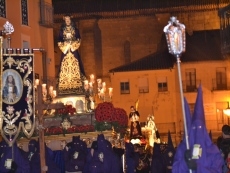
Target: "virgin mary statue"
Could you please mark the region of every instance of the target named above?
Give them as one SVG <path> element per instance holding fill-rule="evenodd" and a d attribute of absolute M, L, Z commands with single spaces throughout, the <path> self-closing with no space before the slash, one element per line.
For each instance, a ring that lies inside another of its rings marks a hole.
<path fill-rule="evenodd" d="M 80 37 L 79 31 L 75 25 L 71 20 L 71 16 L 69 15 L 65 15 L 64 18 L 65 23 L 62 25 L 59 34 L 58 41 L 58 45 L 60 49 L 62 52 L 61 58 L 61 62 L 59 74 L 57 90 L 59 95 L 79 94 L 83 94 L 84 92 L 83 82 L 85 79 L 85 74 L 82 62 L 80 58 L 80 56 L 78 52 L 78 48 L 80 47 L 81 38 Z"/>

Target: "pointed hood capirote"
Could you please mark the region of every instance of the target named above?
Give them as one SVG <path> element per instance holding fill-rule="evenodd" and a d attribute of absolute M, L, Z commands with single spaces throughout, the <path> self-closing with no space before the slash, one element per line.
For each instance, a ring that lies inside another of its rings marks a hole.
<path fill-rule="evenodd" d="M 205 125 L 206 124 L 205 121 L 204 107 L 203 104 L 203 93 L 201 85 L 200 85 L 198 89 L 197 98 L 196 96 L 196 101 L 194 109 L 194 113 L 192 118 L 192 122 L 197 121 L 199 121 Z M 206 129 L 206 126 L 205 127 Z"/>

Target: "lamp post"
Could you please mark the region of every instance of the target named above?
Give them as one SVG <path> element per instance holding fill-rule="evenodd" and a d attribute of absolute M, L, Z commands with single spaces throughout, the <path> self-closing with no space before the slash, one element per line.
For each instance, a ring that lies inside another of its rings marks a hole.
<path fill-rule="evenodd" d="M 185 52 L 186 44 L 186 38 L 185 29 L 185 25 L 184 25 L 180 23 L 179 22 L 176 17 L 171 17 L 169 23 L 168 21 L 168 25 L 165 26 L 163 30 L 165 33 L 168 47 L 169 53 L 175 56 L 177 61 L 178 71 L 179 84 L 180 90 L 181 102 L 182 106 L 182 110 L 185 134 L 186 148 L 187 149 L 189 149 L 188 134 L 186 120 L 184 105 L 184 100 L 181 75 L 180 62 L 181 64 L 180 58 L 182 53 Z"/>

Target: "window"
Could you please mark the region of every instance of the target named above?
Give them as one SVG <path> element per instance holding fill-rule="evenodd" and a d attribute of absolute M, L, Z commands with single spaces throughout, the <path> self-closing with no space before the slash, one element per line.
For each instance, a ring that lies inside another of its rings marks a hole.
<path fill-rule="evenodd" d="M 0 17 L 6 18 L 6 5 L 5 0 L 0 0 Z"/>
<path fill-rule="evenodd" d="M 148 93 L 149 92 L 149 88 L 148 79 L 146 78 L 140 78 L 138 79 L 139 93 Z"/>
<path fill-rule="evenodd" d="M 224 68 L 217 68 L 216 71 L 216 82 L 217 90 L 220 90 L 227 89 L 226 73 L 226 68 L 222 67 Z"/>
<path fill-rule="evenodd" d="M 124 81 L 120 82 L 120 93 L 123 94 L 129 94 L 130 92 L 129 81 L 127 80 L 128 81 Z"/>
<path fill-rule="evenodd" d="M 159 77 L 157 78 L 158 88 L 158 92 L 163 92 L 168 91 L 167 80 L 167 78 L 165 77 Z"/>
<path fill-rule="evenodd" d="M 27 25 L 28 27 L 28 7 L 27 0 L 21 0 L 21 8 L 22 22 L 23 25 Z"/>
<path fill-rule="evenodd" d="M 186 92 L 192 92 L 196 91 L 196 69 L 186 69 L 185 76 L 186 74 Z"/>
<path fill-rule="evenodd" d="M 30 48 L 29 43 L 28 41 L 24 41 L 23 39 L 23 48 Z"/>

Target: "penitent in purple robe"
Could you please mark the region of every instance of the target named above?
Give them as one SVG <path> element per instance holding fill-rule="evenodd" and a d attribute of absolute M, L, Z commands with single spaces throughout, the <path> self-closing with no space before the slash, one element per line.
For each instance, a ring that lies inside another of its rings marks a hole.
<path fill-rule="evenodd" d="M 110 159 L 111 165 L 111 169 L 110 173 L 120 173 L 121 167 L 122 169 L 122 164 L 120 159 L 118 155 L 113 151 L 111 143 L 107 140 L 105 140 L 105 143 L 106 145 L 104 150 L 106 154 L 106 157 Z"/>
<path fill-rule="evenodd" d="M 66 171 L 71 172 L 79 172 L 84 170 L 84 168 L 86 161 L 86 150 L 84 146 L 83 147 L 83 142 L 80 138 L 80 136 L 73 136 L 72 139 L 72 143 L 71 141 L 68 145 L 67 143 L 68 148 L 65 148 L 64 151 L 65 169 Z"/>
<path fill-rule="evenodd" d="M 12 159 L 12 150 L 13 152 L 13 159 L 16 164 L 17 169 L 16 169 L 15 173 L 30 173 L 30 168 L 28 160 L 25 157 L 21 150 L 18 148 L 16 143 L 15 142 L 11 148 L 5 141 L 1 141 L 0 146 L 1 150 L 0 157 L 1 155 L 0 164 L 0 172 L 3 173 L 7 173 L 11 170 L 5 167 L 5 161 L 8 159 Z"/>
<path fill-rule="evenodd" d="M 166 165 L 166 173 L 171 173 L 172 171 L 173 160 L 174 158 L 175 152 L 175 148 L 174 148 L 172 140 L 170 130 L 168 133 L 168 142 L 166 148 L 166 149 L 163 155 L 164 155 L 164 157 Z"/>
<path fill-rule="evenodd" d="M 222 173 L 222 167 L 224 163 L 222 156 L 216 145 L 214 145 L 210 139 L 209 135 L 206 128 L 205 121 L 203 102 L 202 90 L 201 85 L 198 90 L 198 92 L 195 106 L 190 129 L 188 129 L 188 138 L 190 149 L 191 149 L 192 157 L 195 161 L 197 165 L 197 169 L 192 171 L 192 173 Z M 181 144 L 178 146 L 174 160 L 172 172 L 175 173 L 188 173 L 189 169 L 185 161 L 185 158 L 186 144 L 184 139 Z"/>
<path fill-rule="evenodd" d="M 39 146 L 39 142 L 33 139 L 31 139 L 28 145 L 28 148 L 29 150 L 27 154 L 27 158 L 30 164 L 30 172 L 36 173 L 40 173 L 41 172 L 40 157 Z M 45 153 L 46 165 L 48 166 L 48 170 L 47 173 L 60 173 L 61 171 L 55 163 L 52 158 L 52 150 L 46 146 L 45 147 Z"/>

